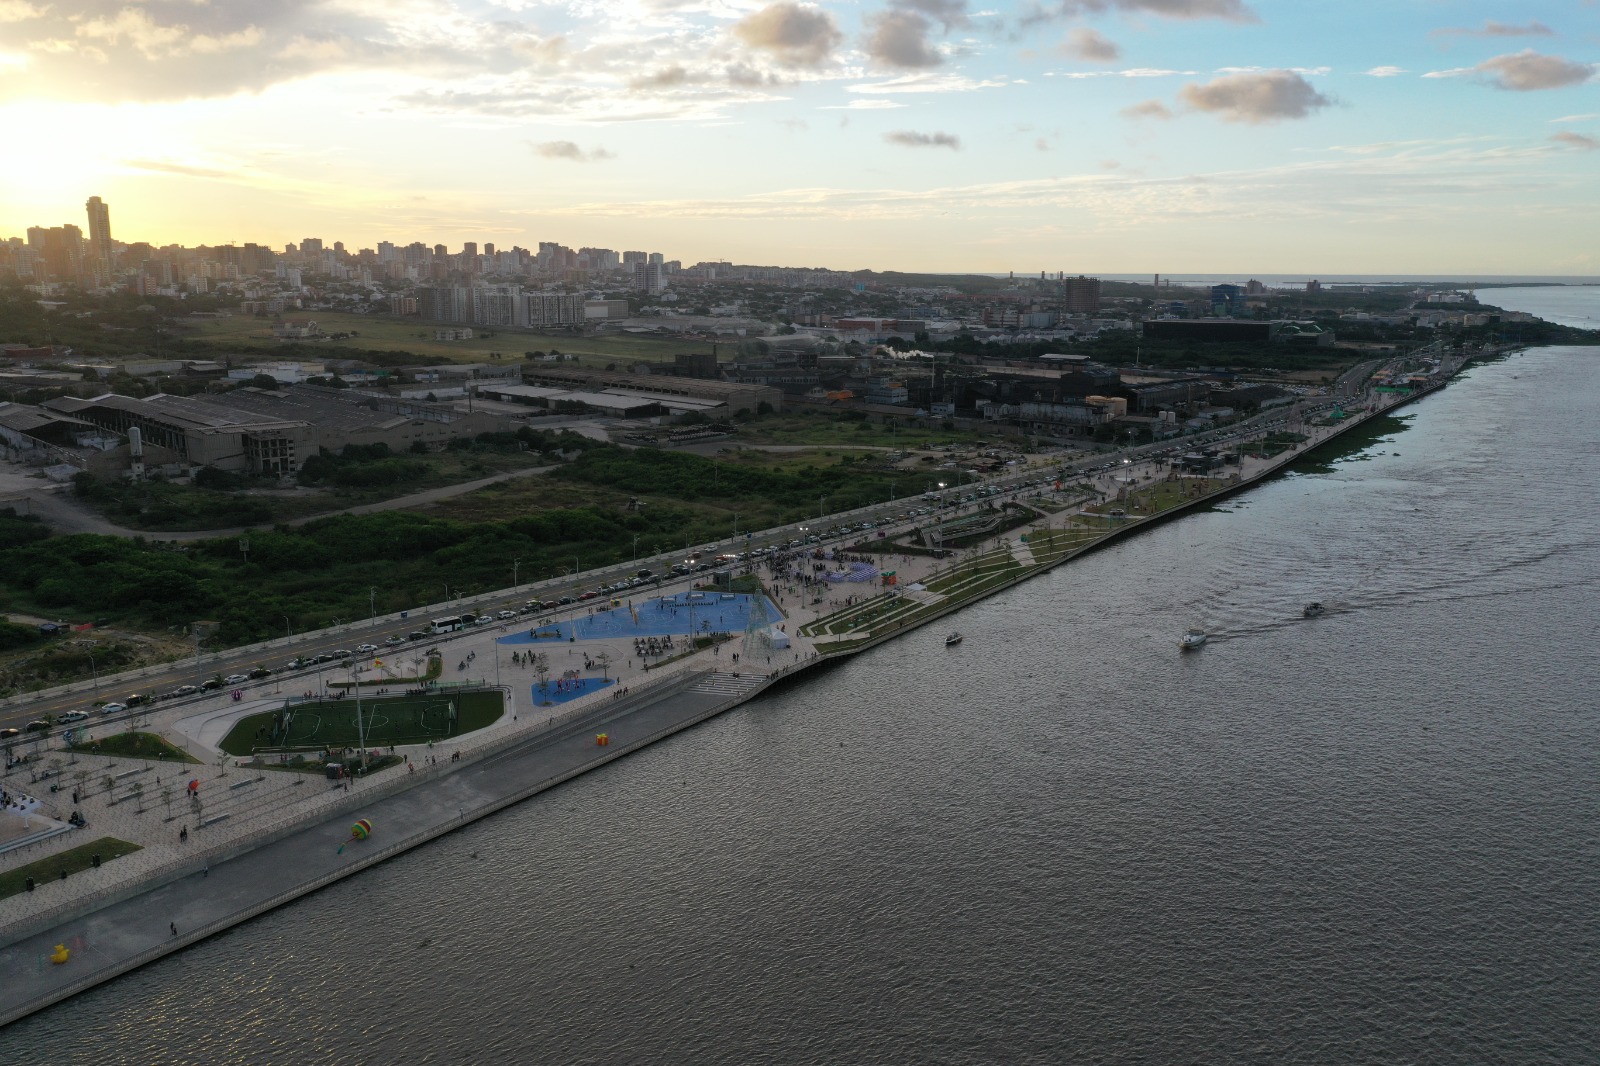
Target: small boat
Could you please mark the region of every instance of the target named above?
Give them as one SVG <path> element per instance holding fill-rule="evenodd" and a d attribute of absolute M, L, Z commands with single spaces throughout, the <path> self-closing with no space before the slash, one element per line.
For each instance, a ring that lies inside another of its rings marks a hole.
<path fill-rule="evenodd" d="M 1314 601 L 1305 605 L 1303 609 L 1303 617 L 1308 619 L 1316 617 L 1324 613 L 1325 608 L 1319 601 Z"/>
<path fill-rule="evenodd" d="M 946 637 L 945 644 L 946 647 L 952 647 L 960 644 L 964 637 L 958 632 L 952 632 Z"/>
<path fill-rule="evenodd" d="M 1204 630 L 1190 627 L 1179 641 L 1179 648 L 1184 651 L 1197 650 L 1206 643 L 1208 636 Z"/>

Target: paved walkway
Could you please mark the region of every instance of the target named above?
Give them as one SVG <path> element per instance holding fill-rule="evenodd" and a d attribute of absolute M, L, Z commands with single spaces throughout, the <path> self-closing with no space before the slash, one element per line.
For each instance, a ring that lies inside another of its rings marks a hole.
<path fill-rule="evenodd" d="M 715 680 L 660 696 L 641 692 L 624 700 L 606 701 L 556 730 L 459 765 L 444 759 L 393 795 L 378 781 L 366 782 L 352 794 L 331 790 L 332 809 L 278 839 L 231 858 L 194 862 L 194 868 L 174 880 L 20 940 L 0 952 L 0 1025 L 40 998 L 70 992 L 80 982 L 113 976 L 134 964 L 224 928 L 241 915 L 273 905 L 317 882 L 347 873 L 406 844 L 420 842 L 626 753 L 662 734 L 691 725 L 762 682 L 728 688 Z M 372 838 L 341 848 L 355 818 L 366 818 L 375 826 Z M 58 943 L 73 951 L 67 965 L 52 965 L 47 958 Z M 594 736 L 604 730 L 610 744 L 598 747 Z"/>

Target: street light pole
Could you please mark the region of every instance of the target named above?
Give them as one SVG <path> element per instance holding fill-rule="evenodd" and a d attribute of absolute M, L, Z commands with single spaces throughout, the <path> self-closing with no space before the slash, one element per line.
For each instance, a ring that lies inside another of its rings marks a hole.
<path fill-rule="evenodd" d="M 289 617 L 286 614 L 282 616 L 284 618 L 286 626 L 286 641 L 292 640 L 292 631 Z"/>
<path fill-rule="evenodd" d="M 517 587 L 520 563 L 520 558 L 514 558 L 513 563 L 513 587 Z"/>
<path fill-rule="evenodd" d="M 375 601 L 376 587 L 369 587 L 369 610 L 372 627 L 376 627 Z"/>

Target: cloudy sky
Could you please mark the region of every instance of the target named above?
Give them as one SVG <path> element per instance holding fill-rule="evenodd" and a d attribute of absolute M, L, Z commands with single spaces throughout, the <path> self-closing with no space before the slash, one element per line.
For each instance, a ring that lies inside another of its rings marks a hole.
<path fill-rule="evenodd" d="M 28 224 L 83 223 L 82 201 L 95 194 L 110 202 L 118 239 L 185 243 L 327 241 L 559 243 L 661 251 L 674 259 L 937 271 L 1537 273 L 1600 274 L 1600 9 L 1594 0 L 826 0 L 15 0 L 0 0 L 0 235 L 20 234 Z"/>

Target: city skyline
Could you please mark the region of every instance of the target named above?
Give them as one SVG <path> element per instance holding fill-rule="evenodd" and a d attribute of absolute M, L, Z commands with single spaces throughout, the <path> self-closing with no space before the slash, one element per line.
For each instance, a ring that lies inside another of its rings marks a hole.
<path fill-rule="evenodd" d="M 315 233 L 357 249 L 391 241 L 665 248 L 669 257 L 847 270 L 1539 274 L 1597 274 L 1595 182 L 1600 135 L 1594 64 L 1600 8 L 1552 3 L 1350 3 L 1325 12 L 1273 0 L 1068 0 L 1048 6 L 913 0 L 867 5 L 640 0 L 618 5 L 426 0 L 379 6 L 360 0 L 278 5 L 84 2 L 69 9 L 28 0 L 0 0 L 0 120 L 32 154 L 0 176 L 0 232 L 82 222 L 91 195 L 116 206 L 120 241 L 202 245 L 259 242 L 277 249 Z"/>

